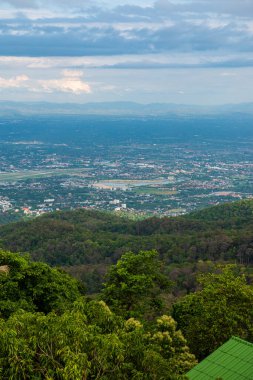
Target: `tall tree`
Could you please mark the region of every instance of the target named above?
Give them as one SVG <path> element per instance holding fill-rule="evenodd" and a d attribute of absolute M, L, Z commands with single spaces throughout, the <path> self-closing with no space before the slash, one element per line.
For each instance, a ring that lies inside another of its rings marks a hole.
<path fill-rule="evenodd" d="M 102 295 L 103 298 L 113 310 L 126 318 L 133 317 L 141 318 L 144 316 L 150 318 L 163 310 L 164 305 L 161 294 L 170 287 L 170 282 L 166 276 L 162 272 L 162 262 L 158 259 L 158 255 L 156 251 L 141 251 L 137 254 L 130 252 L 124 254 L 118 262 L 110 268 Z"/>
<path fill-rule="evenodd" d="M 199 281 L 203 288 L 195 293 L 186 296 L 174 305 L 173 315 L 183 333 L 186 338 L 191 350 L 197 357 L 201 359 L 209 354 L 221 345 L 233 335 L 238 336 L 247 340 L 253 341 L 253 287 L 247 284 L 245 277 L 239 273 L 238 267 L 231 265 L 220 268 L 220 273 L 205 274 L 199 277 Z"/>
<path fill-rule="evenodd" d="M 30 261 L 28 257 L 21 256 L 18 254 L 0 250 L 0 267 L 7 268 L 7 271 L 0 271 L 0 317 L 6 318 L 19 309 L 30 311 L 38 311 L 46 313 L 55 310 L 64 308 L 72 304 L 84 291 L 83 287 L 79 282 L 62 271 L 52 268 L 46 264 L 42 263 L 37 263 Z"/>

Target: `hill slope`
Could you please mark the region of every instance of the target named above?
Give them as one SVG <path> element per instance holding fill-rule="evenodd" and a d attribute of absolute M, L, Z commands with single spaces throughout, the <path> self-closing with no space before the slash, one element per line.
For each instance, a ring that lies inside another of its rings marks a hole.
<path fill-rule="evenodd" d="M 253 264 L 253 200 L 245 200 L 229 204 L 225 204 L 196 212 L 183 217 L 169 218 L 160 218 L 154 217 L 138 222 L 122 218 L 113 214 L 90 210 L 79 210 L 49 214 L 28 222 L 19 222 L 6 225 L 0 227 L 0 247 L 14 251 L 29 252 L 34 260 L 43 261 L 52 265 L 68 267 L 70 272 L 85 281 L 91 276 L 94 283 L 105 271 L 107 266 L 116 262 L 123 253 L 130 250 L 134 251 L 156 249 L 167 266 L 174 264 L 181 265 L 188 263 L 194 264 L 199 260 L 223 261 L 234 260 L 241 264 Z"/>

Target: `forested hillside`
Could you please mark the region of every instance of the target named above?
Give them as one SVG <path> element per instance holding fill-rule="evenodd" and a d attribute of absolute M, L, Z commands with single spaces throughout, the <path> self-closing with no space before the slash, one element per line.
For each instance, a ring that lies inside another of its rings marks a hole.
<path fill-rule="evenodd" d="M 125 253 L 118 262 L 109 269 L 108 276 L 101 293 L 92 298 L 85 296 L 83 287 L 77 280 L 43 263 L 34 263 L 24 256 L 0 250 L 0 378 L 17 380 L 34 379 L 85 380 L 97 379 L 106 380 L 130 379 L 151 380 L 186 380 L 188 371 L 197 363 L 196 359 L 201 360 L 234 335 L 253 342 L 253 318 L 251 305 L 253 301 L 253 287 L 247 283 L 244 276 L 236 265 L 216 266 L 211 274 L 199 277 L 200 290 L 174 301 L 172 307 L 167 307 L 167 299 L 170 295 L 171 282 L 167 276 L 162 273 L 163 264 L 155 251 L 141 251 L 137 253 Z"/>
<path fill-rule="evenodd" d="M 0 287 L 1 291 L 0 310 L 0 378 L 17 380 L 32 379 L 85 380 L 92 379 L 111 380 L 126 379 L 164 380 L 183 379 L 185 373 L 196 364 L 195 356 L 190 352 L 182 333 L 177 329 L 175 320 L 170 315 L 163 315 L 164 308 L 160 298 L 162 291 L 157 254 L 152 251 L 126 255 L 123 261 L 117 264 L 124 270 L 124 290 L 119 294 L 113 290 L 116 283 L 113 274 L 113 269 L 103 295 L 98 295 L 95 301 L 84 296 L 82 285 L 69 276 L 43 263 L 35 263 L 20 255 L 0 250 Z M 135 264 L 141 260 L 142 264 L 139 268 Z M 112 309 L 104 302 L 105 298 Z M 135 284 L 130 283 L 134 277 Z M 114 271 L 119 271 L 117 266 Z M 144 303 L 146 308 L 141 308 Z"/>
<path fill-rule="evenodd" d="M 29 252 L 34 261 L 43 261 L 54 266 L 61 266 L 85 283 L 91 293 L 99 290 L 102 279 L 109 266 L 117 261 L 124 252 L 154 249 L 158 251 L 166 269 L 170 271 L 172 277 L 178 285 L 178 291 L 185 287 L 187 292 L 195 288 L 194 276 L 191 276 L 200 268 L 208 271 L 213 262 L 233 261 L 243 265 L 253 265 L 253 200 L 245 200 L 229 204 L 225 204 L 210 208 L 181 217 L 171 218 L 162 218 L 154 217 L 140 221 L 132 221 L 114 214 L 91 210 L 80 209 L 75 211 L 52 213 L 27 222 L 21 222 L 0 226 L 0 243 L 3 248 L 15 252 Z"/>
<path fill-rule="evenodd" d="M 13 222 L 18 221 L 21 219 L 20 215 L 18 215 L 14 212 L 6 212 L 0 211 L 0 226 L 6 224 Z"/>
<path fill-rule="evenodd" d="M 253 245 L 253 200 L 247 200 L 215 207 L 179 218 L 153 218 L 135 222 L 111 214 L 95 211 L 81 210 L 51 214 L 28 222 L 20 222 L 2 226 L 0 230 L 1 244 L 6 250 L 0 250 L 0 379 L 42 379 L 77 380 L 89 379 L 114 380 L 120 379 L 161 380 L 187 380 L 187 372 L 197 363 L 234 335 L 253 342 L 253 316 L 252 312 L 253 288 L 250 279 Z M 75 274 L 82 282 L 68 275 L 61 268 L 53 268 L 41 260 L 45 261 Z M 97 294 L 86 295 L 85 284 L 89 291 Z"/>

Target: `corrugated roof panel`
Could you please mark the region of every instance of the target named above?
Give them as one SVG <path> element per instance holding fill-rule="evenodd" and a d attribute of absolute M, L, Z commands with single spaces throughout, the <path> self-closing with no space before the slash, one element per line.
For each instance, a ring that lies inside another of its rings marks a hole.
<path fill-rule="evenodd" d="M 201 362 L 198 367 L 199 370 L 204 370 L 202 369 L 208 370 L 211 366 L 212 368 L 212 362 L 206 361 L 205 362 Z"/>
<path fill-rule="evenodd" d="M 211 365 L 208 370 L 209 375 L 215 379 L 218 377 L 222 377 L 222 376 L 224 373 L 224 368 L 223 368 L 215 363 L 212 363 L 212 367 Z"/>
<path fill-rule="evenodd" d="M 246 377 L 248 376 L 252 376 L 251 377 L 253 380 L 253 375 L 252 364 L 250 363 L 243 363 L 243 367 L 241 371 L 242 375 Z M 253 362 L 253 357 L 252 360 Z"/>
<path fill-rule="evenodd" d="M 232 338 L 215 351 L 190 371 L 187 374 L 190 380 L 207 380 L 211 379 L 214 380 L 219 377 L 223 380 L 253 380 L 253 344 L 236 337 L 232 337 Z"/>
<path fill-rule="evenodd" d="M 198 380 L 203 380 L 204 376 L 207 380 L 209 380 L 212 378 L 208 376 L 207 377 L 205 373 L 200 372 L 196 371 L 195 378 L 193 379 Z"/>
<path fill-rule="evenodd" d="M 215 363 L 225 367 L 227 367 L 227 365 L 231 363 L 231 357 L 227 354 L 229 353 L 224 353 L 222 356 L 221 354 L 217 352 L 217 354 L 212 358 L 212 362 L 216 362 Z M 210 358 L 206 359 L 209 360 L 209 359 Z"/>
<path fill-rule="evenodd" d="M 249 347 L 240 343 L 239 342 L 235 348 L 234 348 L 232 352 L 229 352 L 230 354 L 235 356 L 238 357 L 244 358 L 246 356 L 249 351 Z M 240 347 L 239 351 L 238 348 L 238 347 Z"/>
<path fill-rule="evenodd" d="M 239 375 L 239 378 L 237 373 L 233 373 L 229 371 L 230 372 L 228 372 L 222 376 L 222 380 L 225 380 L 223 379 L 228 380 L 228 379 L 231 380 L 247 380 Z M 204 380 L 203 378 L 202 380 Z"/>
<path fill-rule="evenodd" d="M 231 339 L 222 345 L 219 349 L 221 350 L 232 351 L 237 345 L 238 343 L 235 339 L 234 341 L 232 337 Z"/>

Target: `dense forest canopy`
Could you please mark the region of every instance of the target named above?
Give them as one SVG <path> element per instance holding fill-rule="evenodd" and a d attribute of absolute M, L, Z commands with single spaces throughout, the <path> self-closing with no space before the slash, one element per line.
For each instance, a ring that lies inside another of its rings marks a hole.
<path fill-rule="evenodd" d="M 213 273 L 200 278 L 201 289 L 176 301 L 170 311 L 159 300 L 162 294 L 166 298 L 170 294 L 163 291 L 169 288 L 160 269 L 162 264 L 154 251 L 124 254 L 117 264 L 111 267 L 103 291 L 93 299 L 84 296 L 82 286 L 75 280 L 43 263 L 34 263 L 22 255 L 1 251 L 0 287 L 3 297 L 0 303 L 0 374 L 2 379 L 31 379 L 90 380 L 94 378 L 104 380 L 122 379 L 161 380 L 186 380 L 186 374 L 197 362 L 195 357 L 202 359 L 233 335 L 253 341 L 253 315 L 251 306 L 253 299 L 253 287 L 248 284 L 236 265 L 218 266 Z M 11 292 L 15 284 L 15 293 Z M 30 285 L 33 278 L 34 287 Z M 155 299 L 159 302 L 149 302 Z M 183 330 L 178 330 L 177 325 Z"/>
<path fill-rule="evenodd" d="M 59 212 L 46 215 L 31 221 L 22 222 L 0 226 L 0 247 L 16 252 L 29 252 L 33 260 L 42 261 L 54 266 L 61 266 L 84 283 L 90 293 L 100 291 L 104 276 L 110 265 L 116 263 L 124 252 L 156 249 L 176 284 L 175 289 L 176 293 L 183 291 L 188 292 L 195 289 L 196 285 L 193 274 L 201 270 L 208 271 L 213 262 L 235 261 L 239 264 L 246 265 L 253 265 L 253 200 L 244 200 L 238 202 L 211 207 L 185 216 L 173 218 L 162 218 L 154 217 L 139 221 L 134 221 L 120 217 L 114 214 L 91 210 L 80 209 L 75 211 Z"/>
<path fill-rule="evenodd" d="M 196 364 L 195 357 L 190 352 L 182 333 L 176 328 L 176 323 L 170 315 L 154 316 L 152 323 L 145 320 L 141 321 L 123 314 L 117 301 L 125 294 L 125 301 L 137 314 L 144 317 L 141 304 L 136 303 L 136 297 L 128 299 L 126 295 L 137 293 L 136 284 L 129 282 L 127 291 L 120 294 L 108 291 L 115 280 L 112 273 L 105 293 L 100 295 L 96 301 L 83 297 L 83 290 L 76 280 L 42 263 L 33 263 L 27 258 L 1 250 L 0 261 L 0 288 L 1 292 L 0 313 L 0 379 L 57 379 L 70 380 L 99 379 L 103 380 L 124 379 L 179 379 Z M 154 287 L 154 282 L 159 276 L 156 266 L 157 260 L 154 252 L 142 252 L 139 259 L 143 261 L 143 267 L 139 269 L 139 284 L 145 284 L 141 296 L 148 301 Z M 123 267 L 128 266 L 127 278 L 133 276 L 134 267 L 129 265 L 134 258 L 135 254 L 127 254 L 123 259 Z M 113 313 L 102 298 L 107 298 L 108 302 L 115 306 Z M 150 274 L 144 274 L 149 266 Z"/>
<path fill-rule="evenodd" d="M 63 305 L 66 306 L 71 305 L 80 295 L 85 293 L 84 287 L 76 280 L 62 271 L 51 267 L 44 263 L 31 262 L 28 257 L 21 256 L 13 253 L 0 250 L 0 288 L 1 292 L 0 303 L 0 317 L 9 317 L 15 311 L 19 309 L 33 312 L 35 311 L 47 313 L 53 310 L 61 309 Z"/>
<path fill-rule="evenodd" d="M 0 379 L 29 379 L 90 380 L 94 378 L 104 380 L 125 379 L 148 380 L 182 380 L 187 378 L 186 373 L 197 363 L 234 335 L 253 342 L 253 287 L 251 283 L 253 200 L 219 206 L 177 218 L 154 218 L 136 222 L 98 211 L 81 210 L 51 214 L 31 221 L 5 225 L 0 228 L 1 245 L 15 252 L 0 249 Z M 72 277 L 59 267 L 60 265 L 82 274 L 82 282 Z M 87 295 L 84 285 L 85 281 L 96 294 Z"/>

